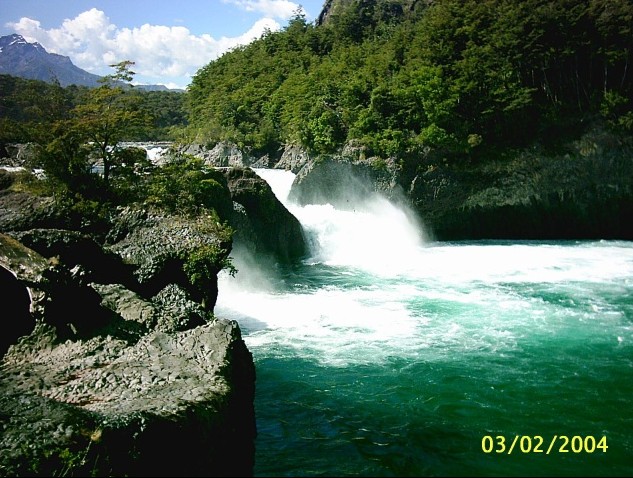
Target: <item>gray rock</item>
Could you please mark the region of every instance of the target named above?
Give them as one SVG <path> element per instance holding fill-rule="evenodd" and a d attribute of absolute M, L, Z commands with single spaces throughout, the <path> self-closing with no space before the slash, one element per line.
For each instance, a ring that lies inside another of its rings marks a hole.
<path fill-rule="evenodd" d="M 286 146 L 279 161 L 275 164 L 274 169 L 280 169 L 289 170 L 296 174 L 310 161 L 310 157 L 308 153 L 298 145 L 291 144 Z"/>
<path fill-rule="evenodd" d="M 91 285 L 102 298 L 101 305 L 111 311 L 124 320 L 134 322 L 139 324 L 145 332 L 154 329 L 159 320 L 160 312 L 154 304 L 144 299 L 132 291 L 119 284 L 99 284 L 93 283 Z"/>
<path fill-rule="evenodd" d="M 169 284 L 156 295 L 152 299 L 160 312 L 156 329 L 165 332 L 175 332 L 182 331 L 194 328 L 205 323 L 211 318 L 211 314 L 198 303 L 192 300 L 187 291 L 181 287 L 175 284 Z"/>
<path fill-rule="evenodd" d="M 0 192 L 0 231 L 4 232 L 11 231 L 19 231 L 47 227 L 61 227 L 68 225 L 69 221 L 62 211 L 57 207 L 52 197 L 38 197 L 27 193 L 5 190 Z"/>
<path fill-rule="evenodd" d="M 5 144 L 0 150 L 0 164 L 13 167 L 23 167 L 29 169 L 33 163 L 37 155 L 39 146 L 34 143 L 11 143 L 9 144 Z"/>
<path fill-rule="evenodd" d="M 268 184 L 251 169 L 231 168 L 225 171 L 229 188 L 233 201 L 240 204 L 243 209 L 239 208 L 234 216 L 233 225 L 236 229 L 243 228 L 245 233 L 236 237 L 246 239 L 245 244 L 247 248 L 256 246 L 255 254 L 265 254 L 282 263 L 288 263 L 299 259 L 305 255 L 307 250 L 303 229 L 299 222 L 276 197 Z"/>
<path fill-rule="evenodd" d="M 324 204 L 328 203 L 340 209 L 351 210 L 362 208 L 366 200 L 378 192 L 388 197 L 400 195 L 401 191 L 397 183 L 398 173 L 398 167 L 393 159 L 383 160 L 379 158 L 371 158 L 365 159 L 361 151 L 348 148 L 347 153 L 351 156 L 322 156 L 308 161 L 298 173 L 293 184 L 288 198 L 302 205 L 309 204 Z"/>
<path fill-rule="evenodd" d="M 134 268 L 134 275 L 141 288 L 141 293 L 145 296 L 154 295 L 169 284 L 178 284 L 194 295 L 195 299 L 203 302 L 207 310 L 212 311 L 217 297 L 217 278 L 201 288 L 194 287 L 184 272 L 184 265 L 189 255 L 204 247 L 213 248 L 218 251 L 216 273 L 222 269 L 231 249 L 231 239 L 214 217 L 205 215 L 194 217 L 188 217 L 158 212 L 141 211 L 137 214 L 128 210 L 121 215 L 124 225 L 119 227 L 114 219 L 114 229 L 121 231 L 111 236 L 120 240 L 108 246 L 108 250 L 120 256 L 124 262 Z"/>
<path fill-rule="evenodd" d="M 257 159 L 240 150 L 236 144 L 222 141 L 216 144 L 211 149 L 201 144 L 191 144 L 180 148 L 180 153 L 189 154 L 202 159 L 206 165 L 214 167 L 246 167 L 251 165 L 257 161 Z"/>
<path fill-rule="evenodd" d="M 50 261 L 6 235 L 0 233 L 0 279 L 3 290 L 9 292 L 5 305 L 11 325 L 2 336 L 2 364 L 0 371 L 0 469 L 2 476 L 43 475 L 207 476 L 212 475 L 250 476 L 253 471 L 255 424 L 253 403 L 255 374 L 252 357 L 241 338 L 237 323 L 215 318 L 180 287 L 170 284 L 149 300 L 118 284 L 82 284 L 76 267 L 71 270 L 56 261 Z M 20 321 L 29 326 L 18 331 Z"/>
<path fill-rule="evenodd" d="M 49 266 L 46 259 L 7 235 L 0 233 L 0 288 L 3 292 L 5 313 L 4 329 L 0 339 L 0 358 L 8 350 L 9 346 L 15 343 L 18 338 L 31 332 L 35 325 L 35 316 L 42 311 L 46 296 L 40 285 L 43 279 L 44 272 Z"/>
<path fill-rule="evenodd" d="M 82 266 L 85 281 L 94 281 L 102 283 L 113 283 L 132 284 L 133 278 L 131 269 L 125 266 L 117 255 L 105 251 L 91 236 L 77 231 L 58 229 L 39 229 L 11 232 L 11 236 L 15 238 L 28 247 L 36 251 L 47 258 L 56 257 L 68 267 Z"/>
<path fill-rule="evenodd" d="M 0 468 L 5 476 L 29 474 L 53 475 L 198 476 L 252 476 L 255 428 L 253 404 L 255 376 L 252 359 L 241 338 L 236 322 L 217 320 L 192 330 L 171 334 L 156 331 L 131 344 L 111 336 L 98 336 L 86 341 L 68 341 L 51 346 L 53 331 L 42 326 L 27 340 L 12 348 L 5 358 L 0 373 L 0 420 L 4 430 L 0 437 Z"/>

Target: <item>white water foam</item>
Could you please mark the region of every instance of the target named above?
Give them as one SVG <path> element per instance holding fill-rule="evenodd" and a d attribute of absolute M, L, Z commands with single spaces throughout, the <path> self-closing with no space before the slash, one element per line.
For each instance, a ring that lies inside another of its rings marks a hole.
<path fill-rule="evenodd" d="M 253 277 L 253 273 L 242 269 L 235 278 L 221 274 L 217 315 L 239 320 L 247 345 L 261 356 L 296 355 L 332 365 L 384 362 L 395 356 L 430 361 L 440 358 L 492 352 L 502 354 L 519 349 L 535 337 L 566 336 L 571 340 L 588 341 L 597 337 L 616 346 L 633 346 L 633 331 L 630 314 L 610 302 L 611 292 L 633 293 L 633 244 L 627 242 L 537 243 L 423 243 L 419 232 L 407 214 L 386 201 L 368 211 L 359 212 L 339 211 L 329 205 L 310 205 L 302 207 L 288 203 L 287 199 L 294 175 L 285 171 L 258 171 L 271 185 L 279 198 L 315 238 L 312 257 L 304 266 L 318 275 L 318 267 L 328 266 L 328 273 L 340 278 L 335 285 L 325 282 L 316 287 L 289 287 L 281 291 L 273 287 L 244 287 L 242 275 Z M 256 283 L 264 284 L 267 271 L 260 271 Z M 308 280 L 300 273 L 293 281 Z"/>
<path fill-rule="evenodd" d="M 331 204 L 298 206 L 287 199 L 295 176 L 292 172 L 266 169 L 255 169 L 255 172 L 267 181 L 278 198 L 300 222 L 308 235 L 313 256 L 308 260 L 334 266 L 348 266 L 383 275 L 394 275 L 407 268 L 412 256 L 417 255 L 418 251 L 423 245 L 423 232 L 411 214 L 402 207 L 398 207 L 383 197 L 377 194 L 371 199 L 364 202 L 362 211 L 347 211 L 337 210 Z"/>

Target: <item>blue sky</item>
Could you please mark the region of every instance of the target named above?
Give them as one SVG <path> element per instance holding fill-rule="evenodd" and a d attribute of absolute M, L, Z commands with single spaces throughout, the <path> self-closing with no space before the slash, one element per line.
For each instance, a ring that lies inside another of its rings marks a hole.
<path fill-rule="evenodd" d="M 0 35 L 19 33 L 31 42 L 37 41 L 49 52 L 69 56 L 75 65 L 93 73 L 102 75 L 113 72 L 108 65 L 124 60 L 134 60 L 135 83 L 164 84 L 170 87 L 185 88 L 197 70 L 230 49 L 260 36 L 266 28 L 274 31 L 284 27 L 293 14 L 302 8 L 308 21 L 313 21 L 320 12 L 325 0 L 189 0 L 174 1 L 153 0 L 0 0 Z"/>

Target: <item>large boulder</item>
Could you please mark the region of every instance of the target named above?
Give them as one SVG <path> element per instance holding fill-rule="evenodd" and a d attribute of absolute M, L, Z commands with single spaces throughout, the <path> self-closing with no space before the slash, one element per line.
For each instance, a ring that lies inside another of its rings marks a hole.
<path fill-rule="evenodd" d="M 230 168 L 225 171 L 229 189 L 234 202 L 240 205 L 235 208 L 235 215 L 231 225 L 236 229 L 235 240 L 248 248 L 255 247 L 254 254 L 265 254 L 282 263 L 290 263 L 303 257 L 307 252 L 307 248 L 302 227 L 299 222 L 276 197 L 267 182 L 257 175 L 251 168 Z"/>
<path fill-rule="evenodd" d="M 255 426 L 254 407 L 255 367 L 235 322 L 218 319 L 178 284 L 169 283 L 149 299 L 119 284 L 90 283 L 79 265 L 69 268 L 60 260 L 73 255 L 63 254 L 48 260 L 8 235 L 0 234 L 0 280 L 5 297 L 4 331 L 0 345 L 0 427 L 0 475 L 5 476 L 109 475 L 134 476 L 249 476 L 253 471 Z M 65 241 L 55 240 L 50 244 L 62 247 Z M 183 229 L 168 229 L 185 237 Z M 78 239 L 65 231 L 60 237 Z M 61 231 L 51 231 L 52 238 Z"/>
<path fill-rule="evenodd" d="M 306 163 L 296 176 L 289 195 L 289 199 L 301 205 L 312 204 L 324 204 L 328 203 L 339 209 L 349 210 L 358 209 L 369 198 L 379 193 L 389 197 L 394 196 L 400 193 L 397 183 L 398 168 L 392 159 L 385 160 L 376 158 L 355 157 L 349 154 L 343 155 L 323 156 L 312 159 Z"/>
<path fill-rule="evenodd" d="M 36 196 L 28 193 L 8 190 L 0 190 L 0 231 L 4 232 L 25 230 L 37 228 L 60 227 L 65 227 L 69 225 L 67 215 L 57 206 L 53 197 L 46 197 Z"/>
<path fill-rule="evenodd" d="M 216 320 L 199 327 L 172 334 L 154 331 L 133 342 L 115 333 L 95 336 L 89 340 L 58 342 L 53 330 L 41 323 L 27 339 L 12 348 L 5 357 L 0 370 L 0 468 L 4 476 L 250 476 L 253 472 L 255 424 L 253 404 L 255 374 L 252 358 L 241 338 L 239 328 L 235 322 Z"/>
<path fill-rule="evenodd" d="M 143 296 L 154 295 L 170 284 L 177 284 L 187 290 L 197 302 L 201 302 L 208 311 L 212 311 L 217 298 L 217 273 L 225 267 L 232 245 L 230 233 L 217 220 L 214 216 L 204 214 L 193 217 L 140 209 L 128 208 L 122 211 L 114 221 L 113 229 L 107 239 L 111 242 L 106 249 L 120 256 L 125 264 L 133 268 L 133 273 Z M 197 283 L 192 281 L 192 275 L 197 271 L 187 274 L 189 266 L 195 266 L 191 261 L 204 261 L 204 254 L 208 259 L 205 264 L 207 274 L 206 281 Z"/>

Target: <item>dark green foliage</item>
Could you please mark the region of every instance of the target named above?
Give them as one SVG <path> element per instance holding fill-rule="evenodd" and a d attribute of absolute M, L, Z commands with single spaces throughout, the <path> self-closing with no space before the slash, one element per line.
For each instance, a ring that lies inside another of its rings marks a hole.
<path fill-rule="evenodd" d="M 89 194 L 100 181 L 99 176 L 91 174 L 91 167 L 89 159 L 90 149 L 85 143 L 86 138 L 82 130 L 78 129 L 75 123 L 69 120 L 53 123 L 51 130 L 52 139 L 43 148 L 39 157 L 39 165 L 45 169 L 49 181 L 57 188 L 62 188 L 72 193 Z"/>
<path fill-rule="evenodd" d="M 184 94 L 172 92 L 144 92 L 125 85 L 135 75 L 130 69 L 132 62 L 123 62 L 115 65 L 115 74 L 105 77 L 100 87 L 92 89 L 74 86 L 63 89 L 56 83 L 52 84 L 0 75 L 0 145 L 16 142 L 36 142 L 38 154 L 32 166 L 45 169 L 46 181 L 38 180 L 28 173 L 3 177 L 3 186 L 40 194 L 52 194 L 78 228 L 98 232 L 106 231 L 109 218 L 115 206 L 138 202 L 158 205 L 174 212 L 219 214 L 226 219 L 232 210 L 232 204 L 224 176 L 189 158 L 181 158 L 164 168 L 157 168 L 148 160 L 146 151 L 141 148 L 124 148 L 121 141 L 157 138 L 164 140 L 185 122 L 182 106 Z M 94 174 L 97 167 L 104 174 Z"/>
<path fill-rule="evenodd" d="M 533 143 L 554 144 L 581 132 L 586 121 L 601 115 L 615 128 L 630 133 L 633 122 L 633 85 L 631 68 L 633 45 L 633 4 L 627 0 L 437 0 L 433 2 L 416 2 L 416 12 L 406 10 L 412 2 L 346 1 L 324 25 L 313 26 L 297 15 L 282 32 L 268 33 L 250 45 L 233 50 L 198 71 L 187 95 L 190 135 L 202 143 L 230 140 L 264 153 L 276 150 L 285 143 L 298 142 L 315 153 L 329 153 L 353 139 L 360 140 L 373 155 L 415 158 L 415 152 L 431 147 L 452 155 L 484 158 L 492 153 Z"/>
<path fill-rule="evenodd" d="M 217 279 L 217 274 L 222 270 L 226 268 L 233 277 L 237 272 L 226 250 L 214 245 L 198 246 L 198 248 L 188 253 L 184 260 L 183 269 L 190 283 L 194 286 L 202 290 Z"/>
<path fill-rule="evenodd" d="M 40 81 L 23 79 L 6 75 L 0 75 L 0 144 L 34 142 L 43 143 L 51 138 L 50 129 L 53 122 L 67 119 L 74 104 L 74 100 L 80 96 L 76 89 L 63 89 L 58 82 L 46 83 Z"/>
<path fill-rule="evenodd" d="M 156 205 L 171 211 L 191 214 L 206 210 L 214 210 L 225 221 L 232 210 L 232 202 L 224 175 L 215 169 L 204 167 L 200 159 L 188 156 L 184 156 L 154 170 L 147 178 L 144 186 L 146 202 Z"/>
<path fill-rule="evenodd" d="M 73 85 L 63 88 L 57 82 L 49 83 L 37 80 L 29 80 L 7 75 L 0 75 L 0 144 L 8 143 L 45 142 L 51 139 L 50 130 L 54 122 L 69 118 L 72 109 L 81 104 L 85 104 L 92 93 L 90 88 Z M 185 94 L 169 91 L 148 91 L 132 88 L 125 88 L 125 95 L 133 98 L 132 102 L 136 104 L 135 108 L 148 120 L 140 129 L 129 129 L 125 131 L 123 141 L 147 141 L 175 139 L 179 130 L 185 126 L 187 122 L 184 106 Z"/>
<path fill-rule="evenodd" d="M 145 125 L 143 129 L 130 136 L 126 137 L 125 141 L 157 141 L 172 140 L 176 138 L 178 134 L 178 130 L 186 126 L 187 122 L 184 106 L 185 95 L 183 93 L 170 91 L 145 91 L 136 89 L 129 93 L 136 95 L 138 99 L 139 108 L 150 121 Z"/>

